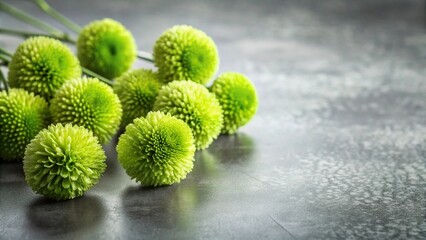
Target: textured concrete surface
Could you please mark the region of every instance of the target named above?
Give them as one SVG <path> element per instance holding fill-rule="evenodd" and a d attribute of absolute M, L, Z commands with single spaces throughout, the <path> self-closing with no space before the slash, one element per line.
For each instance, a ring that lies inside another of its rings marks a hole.
<path fill-rule="evenodd" d="M 277 0 L 219 1 L 48 1 L 81 25 L 104 16 L 114 18 L 124 23 L 134 34 L 140 48 L 150 50 L 161 32 L 175 24 L 190 24 L 207 32 L 217 43 L 221 57 L 220 71 L 240 71 L 250 77 L 257 87 L 260 99 L 260 108 L 255 118 L 235 136 L 221 136 L 209 149 L 197 153 L 194 171 L 180 184 L 154 189 L 141 188 L 127 176 L 116 161 L 115 141 L 105 147 L 109 157 L 107 170 L 101 181 L 83 197 L 72 201 L 52 202 L 34 194 L 24 182 L 21 164 L 0 164 L 0 239 L 138 239 L 142 238 L 205 239 L 411 239 L 426 239 L 426 67 L 426 44 L 424 2 L 419 0 L 329 1 L 304 0 L 294 1 Z M 0 12 L 0 26 L 31 29 Z M 30 1 L 8 1 L 40 17 L 43 16 Z M 15 38 L 0 36 L 0 45 L 13 50 L 19 42 Z M 144 62 L 136 66 L 152 67 Z"/>

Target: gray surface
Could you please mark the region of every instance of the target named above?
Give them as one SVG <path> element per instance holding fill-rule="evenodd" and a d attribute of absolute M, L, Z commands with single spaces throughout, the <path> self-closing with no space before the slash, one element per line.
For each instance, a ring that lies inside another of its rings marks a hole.
<path fill-rule="evenodd" d="M 0 239 L 42 239 L 49 238 L 82 239 L 104 238 L 111 239 L 169 238 L 188 239 L 285 239 L 426 238 L 426 232 L 426 180 L 426 70 L 425 65 L 426 45 L 424 4 L 421 0 L 309 1 L 178 1 L 82 1 L 49 1 L 81 25 L 94 19 L 109 16 L 122 22 L 134 33 L 140 48 L 149 50 L 161 32 L 174 24 L 187 23 L 202 29 L 215 39 L 221 55 L 221 72 L 232 70 L 243 72 L 253 80 L 259 92 L 260 107 L 255 119 L 235 136 L 221 136 L 209 149 L 197 153 L 194 171 L 181 184 L 153 189 L 141 188 L 129 179 L 116 161 L 115 142 L 107 146 L 108 168 L 102 180 L 82 198 L 63 202 L 50 202 L 32 192 L 24 183 L 21 164 L 0 164 Z M 0 13 L 0 26 L 26 27 Z M 28 1 L 9 1 L 40 16 L 39 11 Z M 1 36 L 0 45 L 13 49 L 19 43 L 15 39 Z"/>

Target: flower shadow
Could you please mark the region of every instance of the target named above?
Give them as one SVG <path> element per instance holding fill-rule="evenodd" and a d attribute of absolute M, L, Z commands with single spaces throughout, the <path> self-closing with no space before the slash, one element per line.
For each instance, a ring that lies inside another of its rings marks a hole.
<path fill-rule="evenodd" d="M 176 226 L 182 226 L 186 225 L 185 222 L 189 221 L 190 213 L 197 203 L 198 199 L 196 192 L 191 188 L 174 185 L 172 186 L 151 188 L 143 187 L 129 187 L 125 192 L 122 198 L 124 210 L 130 223 L 139 225 L 148 229 L 152 227 L 157 228 L 172 228 Z"/>
<path fill-rule="evenodd" d="M 105 210 L 101 200 L 96 197 L 86 195 L 75 199 L 66 201 L 54 201 L 44 197 L 40 197 L 30 203 L 27 209 L 26 215 L 31 227 L 42 230 L 50 234 L 61 234 L 89 228 L 99 223 L 105 214 Z"/>
<path fill-rule="evenodd" d="M 21 162 L 2 162 L 0 168 L 0 183 L 13 183 L 24 182 L 24 178 L 23 163 Z"/>
<path fill-rule="evenodd" d="M 233 135 L 220 135 L 218 139 L 208 148 L 209 152 L 220 162 L 224 164 L 241 164 L 246 163 L 252 160 L 255 153 L 256 147 L 255 141 L 248 135 L 244 133 L 238 133 Z"/>

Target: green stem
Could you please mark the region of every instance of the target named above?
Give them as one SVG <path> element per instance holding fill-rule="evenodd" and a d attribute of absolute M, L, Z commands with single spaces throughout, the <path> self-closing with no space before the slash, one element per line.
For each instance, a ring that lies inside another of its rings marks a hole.
<path fill-rule="evenodd" d="M 3 72 L 0 70 L 0 80 L 3 84 L 4 85 L 4 89 L 5 89 L 8 94 L 9 92 L 9 86 L 7 81 L 5 77 L 4 76 Z"/>
<path fill-rule="evenodd" d="M 9 53 L 5 50 L 1 48 L 0 49 L 0 58 L 1 62 L 5 64 L 6 67 L 9 64 L 10 60 L 10 53 Z M 9 85 L 0 68 L 0 82 L 2 82 L 5 90 L 6 90 L 7 93 L 9 93 Z"/>
<path fill-rule="evenodd" d="M 67 42 L 75 44 L 75 40 L 69 37 L 69 35 L 31 16 L 26 13 L 3 2 L 0 2 L 0 9 L 17 18 L 45 32 L 49 33 L 49 35 L 6 29 L 0 29 L 0 33 L 2 33 L 26 37 L 35 36 L 43 36 L 51 37 Z M 37 5 L 45 12 L 49 15 L 54 18 L 74 32 L 78 33 L 81 31 L 81 27 L 76 24 L 61 14 L 56 10 L 49 5 L 45 0 L 34 0 Z M 149 62 L 153 62 L 153 58 L 151 54 L 147 52 L 142 51 L 138 51 L 136 56 L 140 59 L 145 60 Z"/>
<path fill-rule="evenodd" d="M 6 29 L 0 28 L 0 34 L 3 34 L 17 36 L 21 37 L 26 38 L 37 36 L 41 36 L 55 38 L 55 39 L 70 43 L 74 44 L 77 42 L 73 39 L 69 38 L 60 38 L 52 35 L 34 32 L 23 31 L 19 30 L 11 29 Z"/>
<path fill-rule="evenodd" d="M 63 15 L 55 9 L 50 6 L 45 0 L 34 0 L 39 7 L 41 9 L 46 13 L 57 20 L 58 21 L 66 27 L 76 33 L 79 33 L 82 29 L 81 27 Z M 147 60 L 145 61 L 153 62 L 153 58 L 151 54 L 147 52 L 142 51 L 138 51 L 137 56 L 140 59 Z"/>
<path fill-rule="evenodd" d="M 50 6 L 45 0 L 34 0 L 35 2 L 39 7 L 39 8 L 49 15 L 54 18 L 66 27 L 76 33 L 79 33 L 82 29 L 81 27 L 63 15 L 55 9 Z M 140 59 L 147 60 L 145 61 L 153 62 L 153 58 L 151 54 L 147 52 L 142 51 L 138 51 L 137 56 Z"/>
<path fill-rule="evenodd" d="M 1 48 L 0 49 L 0 55 L 1 65 L 6 66 L 8 66 L 11 60 L 11 56 L 12 57 L 10 53 L 5 50 Z"/>
<path fill-rule="evenodd" d="M 29 32 L 15 30 L 5 29 L 0 29 L 0 33 L 12 35 L 25 37 L 36 36 L 43 36 L 55 38 L 66 42 L 75 44 L 76 42 L 74 39 L 70 38 L 68 34 L 61 31 L 31 16 L 26 13 L 3 2 L 0 2 L 0 10 L 4 11 L 12 16 L 50 34 L 40 34 Z M 34 0 L 40 8 L 48 14 L 56 19 L 60 22 L 65 26 L 78 33 L 82 29 L 78 25 L 72 22 L 72 21 L 65 17 L 49 5 L 43 0 Z M 154 62 L 151 54 L 147 52 L 142 51 L 138 51 L 136 56 L 140 59 L 145 60 L 149 62 Z"/>
<path fill-rule="evenodd" d="M 64 33 L 57 29 L 33 17 L 22 11 L 3 2 L 0 2 L 0 10 L 5 12 L 14 17 L 30 25 L 48 33 L 53 36 L 57 38 L 65 39 L 69 39 L 71 38 L 67 35 L 69 34 Z"/>
<path fill-rule="evenodd" d="M 79 33 L 81 31 L 81 27 L 70 20 L 50 6 L 45 0 L 34 0 L 35 2 L 39 7 L 42 10 L 49 15 L 54 18 L 61 23 L 66 27 L 75 32 L 75 33 Z"/>
<path fill-rule="evenodd" d="M 100 80 L 110 85 L 114 84 L 113 83 L 113 81 L 102 76 L 82 66 L 83 73 L 89 76 L 98 78 Z"/>
<path fill-rule="evenodd" d="M 1 54 L 0 52 L 0 58 L 1 62 L 6 64 L 7 65 L 8 65 L 10 61 L 10 57 L 4 54 Z"/>
<path fill-rule="evenodd" d="M 6 55 L 6 56 L 10 58 L 10 57 L 14 56 L 6 50 L 2 48 L 0 48 L 0 54 Z"/>
<path fill-rule="evenodd" d="M 152 54 L 151 54 L 147 52 L 141 51 L 139 51 L 137 52 L 137 56 L 140 60 L 141 59 L 148 61 L 152 63 L 154 62 Z"/>

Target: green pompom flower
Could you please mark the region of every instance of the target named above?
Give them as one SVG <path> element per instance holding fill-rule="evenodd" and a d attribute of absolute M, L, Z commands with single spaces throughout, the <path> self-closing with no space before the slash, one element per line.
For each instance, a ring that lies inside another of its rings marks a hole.
<path fill-rule="evenodd" d="M 123 119 L 121 125 L 123 128 L 133 121 L 136 118 L 141 117 L 145 117 L 148 112 L 152 110 L 153 105 L 160 89 L 162 85 L 158 78 L 158 74 L 151 70 L 143 69 L 139 69 L 127 73 L 116 79 L 113 87 L 114 91 L 118 96 L 121 102 L 123 109 Z"/>
<path fill-rule="evenodd" d="M 248 123 L 255 114 L 258 107 L 258 100 L 255 87 L 247 77 L 239 73 L 229 72 L 220 75 L 214 82 L 210 89 L 216 96 L 219 101 L 222 108 L 224 117 L 223 118 L 224 122 L 223 124 L 222 133 L 228 134 L 232 134 L 236 132 L 238 128 Z"/>
<path fill-rule="evenodd" d="M 137 50 L 133 35 L 121 24 L 114 20 L 106 18 L 102 20 L 94 21 L 84 27 L 79 35 L 77 43 L 77 54 L 80 61 L 83 66 L 95 72 L 108 78 L 114 78 L 119 76 L 123 73 L 130 69 L 136 58 Z"/>
<path fill-rule="evenodd" d="M 67 46 L 61 42 L 57 40 L 45 37 L 33 37 L 28 39 L 19 45 L 9 65 L 9 73 L 8 75 L 10 87 L 21 88 L 41 96 L 48 100 L 53 97 L 54 93 L 59 89 L 66 80 L 80 77 L 82 73 L 78 60 Z"/>
<path fill-rule="evenodd" d="M 10 89 L 9 94 L 4 91 L 0 92 L 0 157 L 4 160 L 15 160 L 23 158 L 26 147 L 39 131 L 46 127 L 49 123 L 49 111 L 47 102 L 42 98 L 26 91 L 22 89 Z"/>
<path fill-rule="evenodd" d="M 166 82 L 177 80 L 190 80 L 202 84 L 206 84 L 217 71 L 219 63 L 219 58 L 216 46 L 212 39 L 203 32 L 190 26 L 182 25 L 178 25 L 166 30 L 155 43 L 153 55 L 155 64 L 158 68 L 160 79 Z"/>
<path fill-rule="evenodd" d="M 133 124 L 128 125 L 125 132 L 120 138 L 117 146 L 118 160 L 131 178 L 139 182 L 144 186 L 154 186 L 169 185 L 179 182 L 192 170 L 195 150 L 194 141 L 191 130 L 185 122 L 169 115 L 159 112 L 151 112 L 146 115 L 148 116 L 135 119 Z"/>
<path fill-rule="evenodd" d="M 106 157 L 104 152 L 97 139 L 91 132 L 84 128 L 79 126 L 56 124 L 58 125 L 52 125 L 47 129 L 42 130 L 31 142 L 25 151 L 24 166 L 25 179 L 32 190 L 49 198 L 57 200 L 62 200 L 71 199 L 80 196 L 98 182 L 106 167 L 105 161 Z"/>
<path fill-rule="evenodd" d="M 207 148 L 219 134 L 222 127 L 223 120 L 222 111 L 219 103 L 214 94 L 210 93 L 203 85 L 189 81 L 174 81 L 161 88 L 153 109 L 157 111 L 168 113 L 186 122 L 192 130 L 194 136 L 196 148 L 201 149 Z"/>
<path fill-rule="evenodd" d="M 54 123 L 70 123 L 87 128 L 92 131 L 94 135 L 98 137 L 101 143 L 108 143 L 117 130 L 120 124 L 122 113 L 122 108 L 118 96 L 113 91 L 111 87 L 95 78 L 88 78 L 84 77 L 79 79 L 74 79 L 66 82 L 57 92 L 51 102 L 50 108 Z"/>

